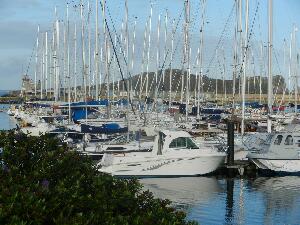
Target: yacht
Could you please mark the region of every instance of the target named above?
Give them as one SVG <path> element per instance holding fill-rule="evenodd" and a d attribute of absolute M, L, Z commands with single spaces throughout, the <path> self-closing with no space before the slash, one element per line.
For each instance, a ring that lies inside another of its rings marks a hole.
<path fill-rule="evenodd" d="M 299 130 L 295 127 L 294 129 L 288 129 L 284 132 L 270 133 L 268 137 L 264 142 L 252 149 L 251 148 L 251 153 L 248 154 L 248 158 L 261 170 L 269 170 L 274 172 L 295 173 L 300 173 L 300 134 Z"/>
<path fill-rule="evenodd" d="M 154 141 L 154 145 L 152 151 L 148 152 L 124 152 L 119 154 L 113 153 L 105 153 L 102 159 L 99 163 L 99 171 L 110 174 L 114 176 L 131 177 L 150 177 L 173 176 L 191 176 L 208 174 L 216 170 L 224 161 L 226 154 L 217 150 L 212 147 L 201 147 L 196 144 L 189 133 L 184 131 L 176 131 L 164 130 L 159 132 Z"/>

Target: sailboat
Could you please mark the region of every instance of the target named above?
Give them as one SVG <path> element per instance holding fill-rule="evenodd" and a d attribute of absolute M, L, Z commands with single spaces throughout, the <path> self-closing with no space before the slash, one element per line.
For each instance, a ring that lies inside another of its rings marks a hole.
<path fill-rule="evenodd" d="M 284 131 L 278 132 L 271 132 L 271 121 L 272 99 L 273 92 L 272 85 L 272 18 L 272 0 L 269 0 L 269 44 L 268 48 L 269 52 L 269 66 L 268 70 L 269 74 L 268 101 L 269 112 L 268 121 L 268 131 L 269 135 L 265 142 L 258 147 L 254 148 L 252 153 L 248 154 L 248 158 L 260 169 L 265 170 L 269 170 L 275 172 L 292 173 L 296 173 L 300 172 L 300 132 L 298 124 L 292 124 L 287 127 Z M 295 93 L 297 89 L 297 81 L 295 87 Z M 297 96 L 297 93 L 294 94 Z M 296 106 L 295 109 L 296 112 Z"/>

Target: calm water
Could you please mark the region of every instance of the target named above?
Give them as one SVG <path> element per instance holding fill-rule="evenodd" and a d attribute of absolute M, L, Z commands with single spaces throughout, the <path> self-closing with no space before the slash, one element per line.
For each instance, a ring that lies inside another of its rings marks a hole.
<path fill-rule="evenodd" d="M 145 189 L 149 189 L 157 197 L 170 199 L 176 207 L 185 210 L 188 215 L 188 219 L 195 220 L 202 224 L 259 224 L 300 224 L 300 177 L 293 177 L 261 177 L 254 179 L 219 179 L 212 177 L 196 177 L 174 178 L 162 178 L 144 179 L 140 180 Z M 0 112 L 0 129 L 10 129 L 15 127 L 15 120 L 9 117 L 6 112 Z M 0 105 L 0 109 L 7 109 L 9 105 Z"/>
<path fill-rule="evenodd" d="M 4 104 L 0 104 L 0 130 L 5 130 L 12 129 L 16 127 L 16 121 L 15 119 L 10 117 L 9 115 L 8 117 L 7 111 L 9 107 L 9 105 Z"/>
<path fill-rule="evenodd" d="M 170 199 L 178 207 L 186 211 L 189 219 L 195 220 L 202 224 L 283 224 L 300 224 L 300 177 L 260 177 L 252 180 L 246 179 L 217 179 L 213 177 L 187 177 L 189 178 L 145 179 L 141 180 L 145 187 L 154 193 L 158 197 Z"/>

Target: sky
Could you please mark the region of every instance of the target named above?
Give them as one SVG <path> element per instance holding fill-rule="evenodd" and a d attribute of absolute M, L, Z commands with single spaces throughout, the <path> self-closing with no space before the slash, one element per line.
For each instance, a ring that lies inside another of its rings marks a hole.
<path fill-rule="evenodd" d="M 36 42 L 37 30 L 37 26 L 40 25 L 42 31 L 50 31 L 54 20 L 54 7 L 57 6 L 58 16 L 62 22 L 65 18 L 65 10 L 68 2 L 70 6 L 70 21 L 77 21 L 80 15 L 78 8 L 78 0 L 0 0 L 0 90 L 8 90 L 19 89 L 21 85 L 21 78 L 22 74 L 26 73 L 33 77 L 35 65 L 34 48 Z M 234 4 L 234 0 L 208 0 L 206 6 L 204 34 L 204 46 L 203 59 L 204 67 L 208 65 L 214 57 L 219 40 L 222 39 L 220 48 L 226 51 L 223 56 L 218 56 L 219 61 L 223 60 L 230 67 L 231 56 L 226 49 L 232 49 L 234 16 L 231 12 Z M 132 35 L 134 20 L 137 20 L 136 37 L 137 35 L 136 48 L 137 54 L 141 54 L 143 46 L 143 34 L 146 21 L 149 19 L 151 3 L 153 7 L 152 32 L 152 50 L 157 46 L 155 42 L 157 31 L 158 15 L 161 14 L 161 39 L 163 35 L 164 16 L 167 9 L 169 17 L 168 24 L 169 30 L 168 35 L 171 35 L 170 29 L 172 20 L 178 21 L 179 16 L 183 9 L 183 0 L 128 0 L 129 17 L 128 15 L 130 33 Z M 274 16 L 273 33 L 275 54 L 278 54 L 279 63 L 274 63 L 274 71 L 278 72 L 286 73 L 287 68 L 283 63 L 284 39 L 289 46 L 290 34 L 293 28 L 293 24 L 300 26 L 300 0 L 273 0 Z M 261 42 L 266 46 L 267 40 L 267 27 L 268 23 L 267 10 L 267 0 L 250 0 L 249 16 L 250 26 L 253 22 L 253 32 L 252 41 L 253 45 Z M 199 27 L 202 7 L 201 0 L 190 0 L 191 4 L 191 16 L 190 33 L 192 56 L 195 55 L 199 46 Z M 121 29 L 121 25 L 125 17 L 124 0 L 107 0 L 107 7 L 118 31 Z M 179 30 L 175 42 L 181 47 L 183 37 Z M 95 1 L 91 0 L 91 20 L 93 20 Z M 153 61 L 151 68 L 155 67 L 155 54 L 154 49 L 150 57 Z M 175 67 L 180 68 L 180 58 L 175 61 Z M 182 20 L 179 20 L 180 30 L 182 27 Z M 257 14 L 255 14 L 256 8 L 259 2 Z M 227 20 L 228 22 L 226 29 L 224 29 Z M 178 53 L 183 53 L 179 49 Z M 87 0 L 84 0 L 86 6 Z"/>

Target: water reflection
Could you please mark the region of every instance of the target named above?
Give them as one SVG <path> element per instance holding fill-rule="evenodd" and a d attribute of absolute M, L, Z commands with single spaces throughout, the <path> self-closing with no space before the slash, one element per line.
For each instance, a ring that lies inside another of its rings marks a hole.
<path fill-rule="evenodd" d="M 180 177 L 178 178 L 163 178 L 141 179 L 140 182 L 144 185 L 144 189 L 147 190 L 147 189 L 154 193 L 155 196 L 161 198 L 166 198 L 170 200 L 177 205 L 191 206 L 201 202 L 202 203 L 208 201 L 222 191 L 222 187 L 219 183 L 216 178 L 200 177 Z"/>
<path fill-rule="evenodd" d="M 186 210 L 188 214 L 188 219 L 192 219 L 200 222 L 200 224 L 295 224 L 300 224 L 300 177 L 264 177 L 253 179 L 221 179 L 201 177 L 192 177 L 190 178 L 167 178 L 145 179 L 141 180 L 145 187 L 154 193 L 156 197 L 167 198 L 174 202 L 174 204 Z"/>
<path fill-rule="evenodd" d="M 300 212 L 299 208 L 300 206 L 300 177 L 286 176 L 288 177 L 278 177 L 268 178 L 264 177 L 258 178 L 253 182 L 253 189 L 255 189 L 263 195 L 263 200 L 265 208 L 264 215 L 264 224 L 274 224 L 274 222 L 278 223 L 287 224 L 300 224 Z"/>
<path fill-rule="evenodd" d="M 226 224 L 231 224 L 234 218 L 233 209 L 234 211 L 234 180 L 230 178 L 231 179 L 227 179 L 226 186 L 227 193 L 226 194 L 226 209 L 225 220 Z"/>

